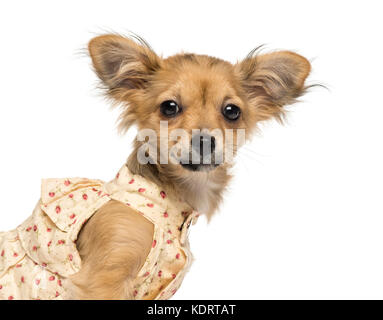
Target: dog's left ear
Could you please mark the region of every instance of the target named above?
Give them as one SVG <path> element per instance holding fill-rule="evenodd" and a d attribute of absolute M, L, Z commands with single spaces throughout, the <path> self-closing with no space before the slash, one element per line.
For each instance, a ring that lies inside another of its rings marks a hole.
<path fill-rule="evenodd" d="M 139 90 L 145 88 L 151 75 L 159 69 L 161 64 L 161 58 L 157 56 L 145 42 L 141 39 L 137 41 L 119 35 L 111 34 L 107 34 L 92 39 L 89 43 L 88 48 L 93 64 L 96 73 L 108 90 L 108 94 L 116 100 L 123 100 L 125 96 L 135 90 Z"/>
<path fill-rule="evenodd" d="M 305 90 L 304 82 L 309 74 L 311 69 L 309 61 L 303 57 L 295 53 L 288 51 L 280 51 L 247 58 L 235 65 L 235 70 L 240 80 L 241 86 L 248 95 L 250 104 L 256 109 L 259 120 L 265 120 L 273 117 L 280 119 L 283 114 L 282 106 L 295 102 L 295 99 L 303 94 Z"/>

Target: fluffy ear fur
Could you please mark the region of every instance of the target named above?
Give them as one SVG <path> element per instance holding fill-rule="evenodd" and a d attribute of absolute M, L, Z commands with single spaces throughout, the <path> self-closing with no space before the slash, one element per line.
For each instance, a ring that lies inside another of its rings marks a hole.
<path fill-rule="evenodd" d="M 274 117 L 280 120 L 283 115 L 283 111 L 282 106 L 295 102 L 295 99 L 303 94 L 305 90 L 304 82 L 310 72 L 311 66 L 307 59 L 295 53 L 287 51 L 280 51 L 267 54 L 252 56 L 235 65 L 235 69 L 240 79 L 243 88 L 247 94 L 250 102 L 257 110 L 259 120 L 265 120 Z"/>
<path fill-rule="evenodd" d="M 160 68 L 161 60 L 141 38 L 137 38 L 138 43 L 128 38 L 113 34 L 109 34 L 93 38 L 89 43 L 88 48 L 93 64 L 96 73 L 108 90 L 108 94 L 112 97 L 118 100 L 124 100 L 124 96 L 132 90 L 144 89 L 150 77 L 156 70 Z"/>

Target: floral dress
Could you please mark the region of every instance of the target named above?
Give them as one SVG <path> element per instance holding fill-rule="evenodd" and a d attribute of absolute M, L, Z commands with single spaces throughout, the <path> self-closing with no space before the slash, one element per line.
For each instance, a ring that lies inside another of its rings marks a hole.
<path fill-rule="evenodd" d="M 67 279 L 81 269 L 81 259 L 76 247 L 76 239 L 83 225 L 99 208 L 112 199 L 122 202 L 133 209 L 153 223 L 154 231 L 152 246 L 144 264 L 134 281 L 132 296 L 136 299 L 169 299 L 179 287 L 192 260 L 187 237 L 190 225 L 196 222 L 198 215 L 188 204 L 169 196 L 155 184 L 138 175 L 132 174 L 124 164 L 113 180 L 107 183 L 102 181 L 83 178 L 53 179 L 42 179 L 41 197 L 30 217 L 13 231 L 0 233 L 0 299 L 69 299 L 68 288 L 71 282 Z"/>

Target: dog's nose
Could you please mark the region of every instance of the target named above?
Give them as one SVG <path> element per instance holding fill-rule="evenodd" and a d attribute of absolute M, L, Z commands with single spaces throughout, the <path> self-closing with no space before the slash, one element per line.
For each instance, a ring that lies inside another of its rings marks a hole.
<path fill-rule="evenodd" d="M 202 134 L 197 134 L 192 137 L 191 141 L 192 147 L 195 151 L 199 152 L 201 156 L 204 156 L 213 153 L 215 149 L 215 137 L 207 134 L 201 133 Z"/>

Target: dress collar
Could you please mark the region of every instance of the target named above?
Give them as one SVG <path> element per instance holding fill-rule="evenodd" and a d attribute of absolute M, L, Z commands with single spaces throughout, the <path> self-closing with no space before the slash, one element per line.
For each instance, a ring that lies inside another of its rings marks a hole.
<path fill-rule="evenodd" d="M 140 175 L 132 173 L 125 163 L 118 172 L 113 180 L 106 184 L 106 188 L 111 197 L 130 206 L 153 222 L 160 225 L 164 228 L 171 228 L 173 233 L 179 234 L 181 238 L 185 237 L 185 233 L 191 224 L 195 224 L 200 214 L 194 210 L 190 205 L 180 199 L 168 194 L 155 183 Z"/>

